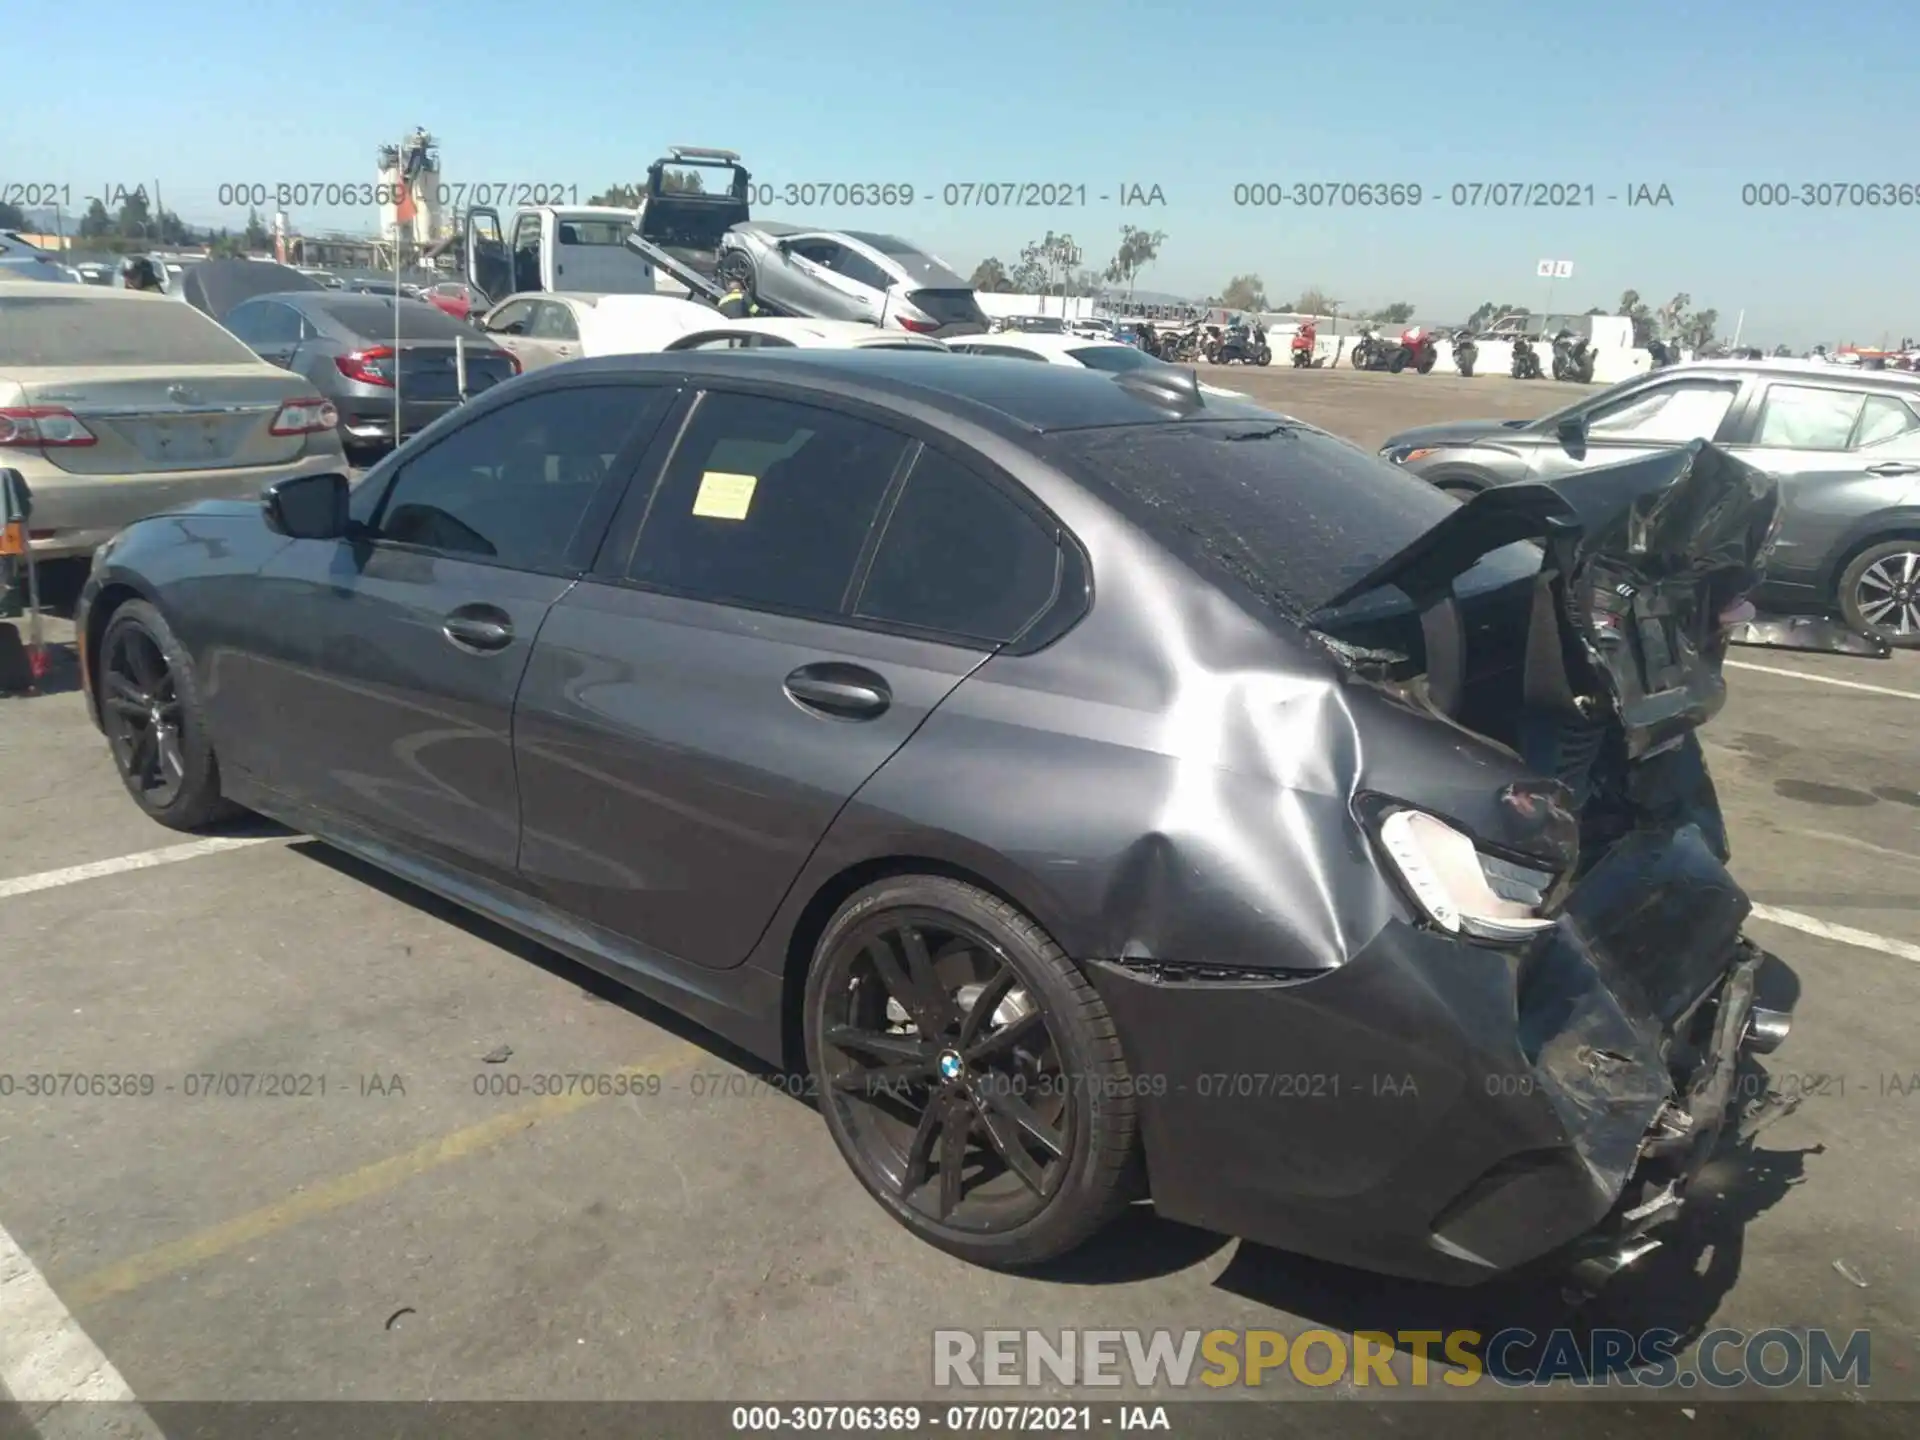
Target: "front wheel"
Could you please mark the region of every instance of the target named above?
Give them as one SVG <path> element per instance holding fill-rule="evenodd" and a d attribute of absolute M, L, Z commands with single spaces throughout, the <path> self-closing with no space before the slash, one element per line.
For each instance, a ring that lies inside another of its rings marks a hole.
<path fill-rule="evenodd" d="M 852 896 L 829 923 L 816 948 L 805 991 L 804 1030 L 808 1062 L 830 1133 L 856 1177 L 893 1218 L 927 1242 L 976 1264 L 999 1268 L 1037 1264 L 1075 1250 L 1114 1217 L 1136 1190 L 1137 1106 L 1112 1019 L 1084 975 L 1036 923 L 1002 900 L 949 877 L 905 876 L 877 882 Z"/>
<path fill-rule="evenodd" d="M 1254 363 L 1258 366 L 1264 367 L 1270 365 L 1272 358 L 1270 347 L 1261 344 L 1254 353 Z"/>
<path fill-rule="evenodd" d="M 1388 362 L 1387 368 L 1390 373 L 1396 374 L 1400 373 L 1405 369 L 1408 362 L 1407 352 L 1403 349 L 1395 350 Z"/>
<path fill-rule="evenodd" d="M 1355 349 L 1352 355 L 1352 364 L 1355 369 L 1369 369 L 1370 352 L 1367 347 L 1363 346 Z"/>
<path fill-rule="evenodd" d="M 1424 376 L 1434 369 L 1437 356 L 1428 353 L 1416 364 L 1416 372 Z"/>
<path fill-rule="evenodd" d="M 1856 629 L 1902 649 L 1920 648 L 1920 539 L 1907 538 L 1874 544 L 1856 555 L 1843 573 L 1838 586 L 1840 606 L 1848 623 Z"/>
<path fill-rule="evenodd" d="M 124 603 L 110 618 L 100 641 L 96 687 L 103 726 L 122 783 L 144 813 L 167 827 L 191 832 L 240 812 L 222 796 L 218 766 L 209 735 L 205 707 L 191 659 L 158 610 L 143 600 Z"/>
<path fill-rule="evenodd" d="M 1464 378 L 1472 378 L 1474 371 L 1474 364 L 1470 361 L 1459 361 L 1457 364 L 1457 370 L 1459 375 Z"/>

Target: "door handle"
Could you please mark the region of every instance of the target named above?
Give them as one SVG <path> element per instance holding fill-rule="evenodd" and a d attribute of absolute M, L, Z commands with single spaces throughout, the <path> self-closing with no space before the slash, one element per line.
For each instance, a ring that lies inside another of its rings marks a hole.
<path fill-rule="evenodd" d="M 1881 462 L 1866 467 L 1866 473 L 1879 476 L 1890 476 L 1920 473 L 1920 464 L 1904 462 Z"/>
<path fill-rule="evenodd" d="M 477 652 L 494 652 L 505 648 L 513 642 L 513 632 L 509 617 L 492 606 L 475 605 L 461 608 L 449 614 L 443 622 L 442 630 L 447 639 L 457 647 Z"/>
<path fill-rule="evenodd" d="M 874 718 L 885 712 L 891 705 L 891 692 L 884 679 L 876 673 L 859 666 L 835 663 L 822 663 L 800 667 L 785 678 L 784 689 L 788 696 L 804 709 L 838 718 L 861 720 Z"/>

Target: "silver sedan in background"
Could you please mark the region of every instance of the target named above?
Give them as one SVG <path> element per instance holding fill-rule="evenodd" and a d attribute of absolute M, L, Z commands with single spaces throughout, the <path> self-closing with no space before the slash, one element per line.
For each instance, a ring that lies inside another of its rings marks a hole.
<path fill-rule="evenodd" d="M 859 321 L 941 338 L 986 332 L 988 325 L 972 287 L 937 257 L 901 238 L 877 233 L 818 230 L 759 220 L 735 225 L 724 235 L 715 269 L 722 282 L 743 285 L 751 295 L 789 313 L 826 319 Z"/>

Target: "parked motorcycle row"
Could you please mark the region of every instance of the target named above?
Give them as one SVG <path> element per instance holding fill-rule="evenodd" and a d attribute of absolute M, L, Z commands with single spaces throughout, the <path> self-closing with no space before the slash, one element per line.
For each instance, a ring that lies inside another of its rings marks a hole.
<path fill-rule="evenodd" d="M 1160 359 L 1173 363 L 1189 363 L 1197 359 L 1216 365 L 1246 364 L 1265 367 L 1271 363 L 1272 355 L 1265 326 L 1255 322 L 1225 327 L 1196 323 L 1180 329 L 1157 331 L 1150 325 L 1142 326 L 1138 339 L 1140 347 Z"/>

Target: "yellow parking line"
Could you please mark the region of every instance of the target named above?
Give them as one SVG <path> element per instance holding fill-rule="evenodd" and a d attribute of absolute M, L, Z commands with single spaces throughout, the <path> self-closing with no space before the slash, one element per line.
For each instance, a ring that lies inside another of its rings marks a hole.
<path fill-rule="evenodd" d="M 301 1223 L 395 1189 L 406 1181 L 449 1163 L 491 1149 L 537 1123 L 574 1113 L 609 1097 L 587 1092 L 545 1097 L 201 1231 L 105 1266 L 57 1288 L 69 1308 L 79 1309 L 125 1293 Z M 709 1057 L 709 1052 L 689 1043 L 671 1048 L 649 1065 L 626 1067 L 618 1073 L 630 1077 L 667 1074 Z"/>

